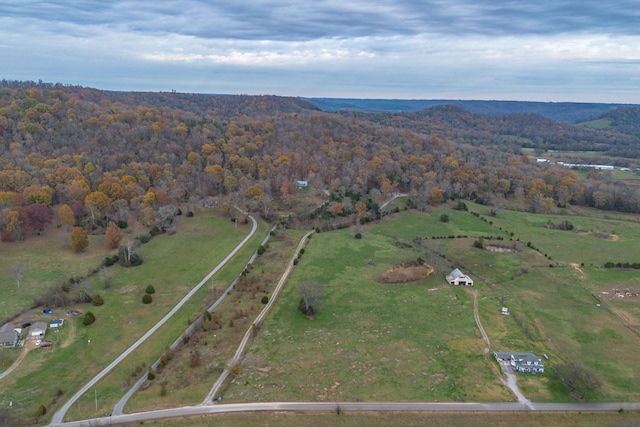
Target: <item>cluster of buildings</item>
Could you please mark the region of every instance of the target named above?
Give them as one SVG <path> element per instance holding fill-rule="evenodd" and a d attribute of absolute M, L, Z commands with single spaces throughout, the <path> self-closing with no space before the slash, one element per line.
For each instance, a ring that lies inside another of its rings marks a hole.
<path fill-rule="evenodd" d="M 48 323 L 40 321 L 32 324 L 28 322 L 23 324 L 22 326 L 17 326 L 9 322 L 0 327 L 0 347 L 20 347 L 25 339 L 33 339 L 38 340 L 44 338 L 45 335 L 48 328 L 52 328 L 54 329 L 62 327 L 64 323 L 64 319 L 52 319 Z M 28 333 L 24 332 L 28 329 Z"/>
<path fill-rule="evenodd" d="M 524 373 L 539 374 L 544 373 L 544 364 L 541 359 L 534 354 L 529 352 L 525 353 L 519 352 L 494 352 L 495 358 L 500 362 L 505 362 L 512 366 L 515 371 Z M 473 286 L 473 279 L 456 268 L 445 277 L 448 283 L 455 286 Z M 501 312 L 502 315 L 510 315 L 508 307 L 502 307 Z"/>

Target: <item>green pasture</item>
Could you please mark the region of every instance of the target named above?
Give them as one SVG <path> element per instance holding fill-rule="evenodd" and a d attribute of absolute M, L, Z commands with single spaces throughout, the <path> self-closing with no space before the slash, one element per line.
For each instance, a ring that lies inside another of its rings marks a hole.
<path fill-rule="evenodd" d="M 427 235 L 440 225 L 437 235 L 469 230 L 495 236 L 506 230 L 528 236 L 536 248 L 544 245 L 557 251 L 560 267 L 537 251 L 524 246 L 521 252 L 499 253 L 473 248 L 473 238 L 436 239 L 452 264 L 470 272 L 476 281 L 481 318 L 492 342 L 492 351 L 529 351 L 550 356 L 544 376 L 518 376 L 526 396 L 534 401 L 572 401 L 565 391 L 553 378 L 554 364 L 577 361 L 595 372 L 604 381 L 601 391 L 587 398 L 597 401 L 636 401 L 640 399 L 640 375 L 634 367 L 640 337 L 610 308 L 621 301 L 604 302 L 597 298 L 602 289 L 638 282 L 640 274 L 585 266 L 581 272 L 569 264 L 576 252 L 589 253 L 584 248 L 570 249 L 581 235 L 542 228 L 547 216 L 504 211 L 487 223 L 466 212 L 453 212 L 448 223 L 438 223 L 439 211 L 428 215 L 407 211 L 364 228 L 362 240 L 353 238 L 349 229 L 315 235 L 271 317 L 267 320 L 246 358 L 244 367 L 224 395 L 227 400 L 512 400 L 511 394 L 503 389 L 490 369 L 497 369 L 496 361 L 482 359 L 483 343 L 475 325 L 469 289 L 446 286 L 443 277 L 433 276 L 423 282 L 389 285 L 376 280 L 389 266 L 420 256 L 425 247 L 397 245 L 397 241 L 412 242 L 414 237 Z M 326 285 L 326 302 L 313 322 L 298 313 L 296 283 L 311 277 Z M 636 233 L 631 222 L 591 217 L 569 218 L 598 230 L 615 227 L 621 246 Z M 637 308 L 633 305 L 623 309 L 637 325 L 639 317 Z M 500 315 L 503 304 L 510 308 L 512 316 Z M 534 226 L 553 233 L 527 231 Z M 495 242 L 510 245 L 509 239 Z"/>
<path fill-rule="evenodd" d="M 106 255 L 110 253 L 105 244 L 104 236 L 89 236 L 90 245 L 84 253 L 74 253 L 68 245 L 68 237 L 59 229 L 52 227 L 39 236 L 29 236 L 24 242 L 0 242 L 0 298 L 0 322 L 4 323 L 23 311 L 32 307 L 34 298 L 44 293 L 47 288 L 64 283 L 73 277 L 85 276 L 89 270 L 99 265 Z M 11 268 L 15 265 L 22 265 L 27 269 L 19 288 Z"/>
<path fill-rule="evenodd" d="M 638 227 L 638 217 L 634 217 L 585 209 L 576 210 L 563 215 L 534 214 L 529 212 L 501 210 L 496 217 L 489 217 L 490 207 L 472 205 L 474 210 L 493 223 L 494 228 L 500 228 L 508 233 L 513 233 L 513 239 L 518 239 L 526 245 L 529 241 L 541 254 L 550 256 L 553 261 L 566 264 L 575 263 L 591 266 L 602 266 L 606 261 L 619 262 L 639 262 L 640 258 L 636 258 L 638 242 L 640 238 L 640 227 Z M 568 231 L 546 228 L 545 223 L 550 222 L 556 224 L 566 220 L 574 225 L 574 230 Z"/>
<path fill-rule="evenodd" d="M 484 344 L 473 317 L 473 292 L 477 292 L 481 319 L 491 341 L 491 351 L 529 351 L 550 356 L 544 376 L 518 375 L 518 381 L 526 397 L 534 401 L 573 401 L 553 378 L 555 364 L 575 361 L 594 371 L 604 382 L 600 392 L 587 396 L 589 401 L 640 401 L 640 371 L 636 370 L 640 331 L 640 303 L 611 296 L 614 289 L 640 290 L 640 271 L 603 269 L 604 262 L 635 262 L 638 216 L 571 208 L 562 215 L 543 215 L 504 210 L 490 218 L 489 207 L 468 203 L 469 209 L 480 214 L 437 207 L 430 212 L 402 211 L 361 227 L 362 239 L 356 239 L 351 228 L 313 235 L 273 311 L 263 324 L 223 394 L 225 401 L 323 400 L 510 401 L 515 398 L 497 379 L 498 366 L 491 356 L 483 357 Z M 58 309 L 49 317 L 36 310 L 23 313 L 32 321 L 65 316 L 66 322 L 59 335 L 46 335 L 56 344 L 50 349 L 31 350 L 16 372 L 1 381 L 0 401 L 13 400 L 15 413 L 25 419 L 33 418 L 39 404 L 49 408 L 45 420 L 72 394 L 136 340 L 208 273 L 248 233 L 249 225 L 234 226 L 227 218 L 208 212 L 180 220 L 177 234 L 157 236 L 141 248 L 144 265 L 134 268 L 111 267 L 111 286 L 105 290 L 98 275 L 92 278 L 93 288 L 105 298 L 105 306 L 78 305 L 70 308 L 95 312 L 98 321 L 88 328 Z M 201 402 L 230 357 L 261 304 L 260 299 L 275 285 L 303 231 L 290 230 L 272 240 L 266 253 L 257 259 L 247 277 L 246 291 L 233 291 L 216 311 L 223 327 L 199 333 L 174 355 L 162 373 L 129 401 L 126 412 Z M 215 298 L 237 274 L 267 232 L 263 224 L 258 234 L 238 256 L 180 310 L 173 319 L 86 395 L 71 410 L 66 419 L 91 418 L 108 412 L 139 376 Z M 458 267 L 475 278 L 475 288 L 457 288 L 446 284 L 442 270 L 423 281 L 384 285 L 379 279 L 388 268 L 419 259 L 429 259 L 435 251 L 447 256 L 439 270 Z M 313 278 L 325 285 L 326 297 L 313 322 L 298 312 L 297 282 Z M 545 229 L 546 221 L 558 222 L 567 219 L 582 232 Z M 473 247 L 479 237 L 488 245 L 519 248 L 517 252 L 493 252 Z M 140 301 L 148 284 L 155 286 L 154 303 L 145 306 Z M 1 352 L 0 368 L 8 366 L 18 354 Z M 202 354 L 202 364 L 191 366 L 192 354 Z M 508 306 L 512 316 L 500 315 L 501 306 Z M 448 223 L 439 221 L 444 212 L 450 217 Z M 610 233 L 612 238 L 596 237 L 596 233 Z M 4 279 L 4 285 L 16 287 L 14 281 Z M 104 255 L 93 255 L 98 263 Z"/>
<path fill-rule="evenodd" d="M 255 400 L 444 400 L 450 401 L 509 400 L 511 396 L 500 384 L 483 358 L 483 344 L 473 318 L 473 303 L 468 290 L 447 285 L 443 277 L 433 276 L 424 281 L 405 284 L 382 284 L 377 280 L 385 270 L 402 261 L 416 259 L 422 251 L 397 247 L 396 235 L 408 240 L 413 236 L 425 236 L 429 231 L 427 216 L 409 212 L 365 229 L 362 239 L 355 239 L 349 230 L 321 233 L 312 238 L 302 259 L 283 293 L 282 301 L 266 321 L 246 357 L 246 363 L 225 394 L 226 401 Z M 295 284 L 311 277 L 326 285 L 327 299 L 314 322 L 297 313 L 298 300 Z"/>
<path fill-rule="evenodd" d="M 216 265 L 222 260 L 250 229 L 250 225 L 242 225 L 236 229 L 226 218 L 208 212 L 193 218 L 182 218 L 176 234 L 157 236 L 140 249 L 144 262 L 142 266 L 127 269 L 117 266 L 111 267 L 112 280 L 109 289 L 100 289 L 97 282 L 94 287 L 105 299 L 104 306 L 94 307 L 89 304 L 71 307 L 85 312 L 91 310 L 97 317 L 96 323 L 88 327 L 82 326 L 81 317 L 69 318 L 60 332 L 61 344 L 47 350 L 32 350 L 16 372 L 4 379 L 0 400 L 10 396 L 15 403 L 16 412 L 25 418 L 32 417 L 40 404 L 49 407 L 48 414 L 60 408 L 55 397 L 61 390 L 64 394 L 58 400 L 65 400 L 150 328 Z M 137 352 L 133 366 L 143 364 L 147 366 L 185 329 L 189 318 L 194 318 L 201 311 L 210 289 L 206 285 L 180 311 Z M 238 271 L 264 236 L 265 229 L 262 225 L 260 230 L 242 253 L 235 257 L 228 269 Z M 101 405 L 117 401 L 121 395 L 120 382 L 114 389 L 101 390 Z M 145 305 L 140 301 L 148 284 L 154 285 L 153 304 Z M 61 308 L 48 317 L 67 317 Z M 45 320 L 40 312 L 33 311 L 34 320 Z M 91 416 L 95 416 L 95 403 L 92 395 Z M 226 269 L 219 277 L 234 277 Z M 48 331 L 46 339 L 52 339 L 52 332 Z M 76 413 L 74 407 L 69 417 Z M 77 406 L 82 407 L 82 398 Z"/>

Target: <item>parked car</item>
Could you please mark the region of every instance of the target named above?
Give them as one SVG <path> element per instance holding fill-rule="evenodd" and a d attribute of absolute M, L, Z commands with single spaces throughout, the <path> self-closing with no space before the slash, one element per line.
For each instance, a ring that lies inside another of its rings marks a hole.
<path fill-rule="evenodd" d="M 30 327 L 32 323 L 30 322 L 26 322 L 22 324 L 22 328 L 24 329 L 29 327 L 29 325 Z"/>
<path fill-rule="evenodd" d="M 52 309 L 50 308 L 45 308 L 43 311 L 43 313 L 47 314 L 51 314 L 52 313 Z"/>
<path fill-rule="evenodd" d="M 42 340 L 37 340 L 35 343 L 36 346 L 40 346 L 40 345 L 42 342 Z"/>

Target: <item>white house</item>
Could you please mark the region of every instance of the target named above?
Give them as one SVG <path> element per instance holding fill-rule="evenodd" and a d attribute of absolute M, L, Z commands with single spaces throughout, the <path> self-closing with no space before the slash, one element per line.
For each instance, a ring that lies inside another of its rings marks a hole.
<path fill-rule="evenodd" d="M 452 285 L 465 286 L 473 286 L 473 280 L 467 275 L 463 273 L 457 268 L 450 273 L 446 276 L 447 282 Z"/>
<path fill-rule="evenodd" d="M 305 180 L 297 180 L 296 183 L 296 187 L 300 189 L 301 188 L 306 188 L 308 186 L 308 182 Z"/>
<path fill-rule="evenodd" d="M 498 361 L 508 361 L 517 372 L 538 374 L 544 372 L 544 364 L 541 359 L 532 353 L 501 352 L 495 352 L 494 355 Z"/>

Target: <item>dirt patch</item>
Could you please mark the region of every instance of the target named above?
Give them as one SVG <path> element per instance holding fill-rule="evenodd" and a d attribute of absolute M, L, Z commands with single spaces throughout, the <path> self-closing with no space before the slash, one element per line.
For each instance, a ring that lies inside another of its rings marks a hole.
<path fill-rule="evenodd" d="M 640 302 L 640 285 L 635 287 L 619 288 L 613 288 L 607 291 L 602 291 L 601 293 L 604 298 L 608 300 L 613 300 L 635 302 Z"/>
<path fill-rule="evenodd" d="M 577 263 L 570 263 L 571 267 L 578 271 L 581 275 L 582 277 L 586 277 L 585 273 L 584 272 L 581 268 L 579 264 Z"/>
<path fill-rule="evenodd" d="M 631 315 L 625 311 L 621 309 L 612 306 L 610 307 L 613 313 L 626 325 L 630 327 L 636 327 L 640 325 L 639 321 Z"/>
<path fill-rule="evenodd" d="M 382 274 L 380 281 L 384 283 L 407 283 L 426 279 L 431 274 L 434 272 L 434 268 L 426 264 L 420 265 L 408 265 L 401 264 L 392 266 Z"/>

